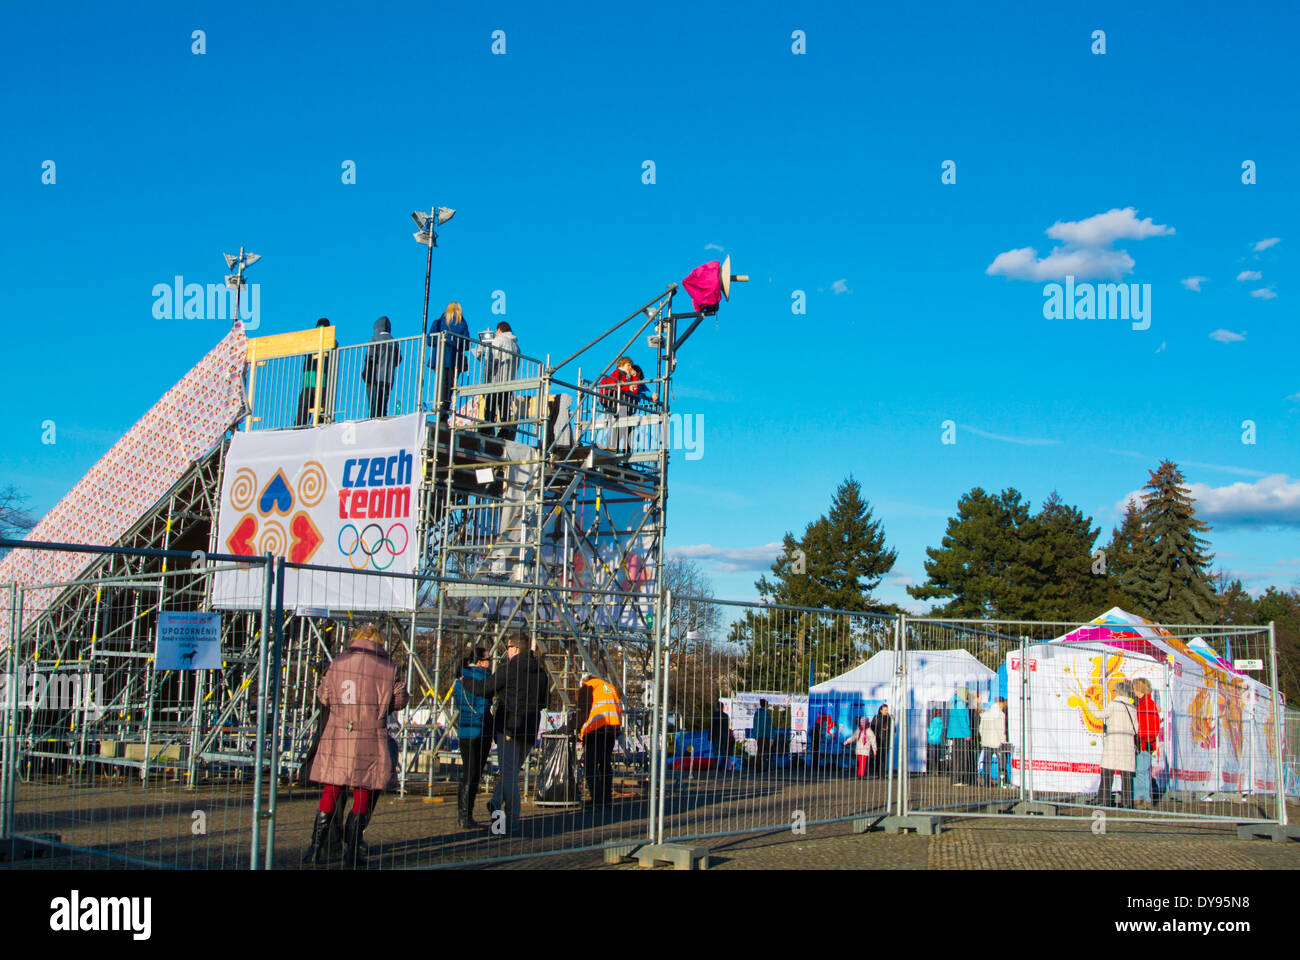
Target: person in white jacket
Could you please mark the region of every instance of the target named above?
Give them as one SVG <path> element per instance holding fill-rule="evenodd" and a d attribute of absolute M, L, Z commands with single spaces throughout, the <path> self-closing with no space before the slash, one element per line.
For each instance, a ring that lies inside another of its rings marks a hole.
<path fill-rule="evenodd" d="M 979 734 L 982 747 L 983 781 L 986 786 L 993 786 L 991 773 L 993 756 L 998 755 L 999 779 L 1002 783 L 1008 783 L 1007 756 L 1010 752 L 1003 747 L 1008 742 L 1007 731 L 1006 700 L 1000 697 L 980 714 Z"/>
<path fill-rule="evenodd" d="M 484 360 L 484 380 L 488 383 L 503 383 L 515 379 L 519 358 L 518 341 L 507 321 L 498 322 L 494 336 L 472 349 L 473 356 Z M 484 417 L 487 424 L 499 424 L 515 419 L 513 412 L 512 393 L 504 391 L 486 395 Z M 487 425 L 486 432 L 504 440 L 514 440 L 517 426 L 511 424 L 494 428 Z"/>
<path fill-rule="evenodd" d="M 868 759 L 876 754 L 877 748 L 877 739 L 866 717 L 859 717 L 857 729 L 844 741 L 844 745 L 854 743 L 857 760 L 857 775 L 860 779 L 866 775 Z"/>
<path fill-rule="evenodd" d="M 1099 784 L 1094 803 L 1098 806 L 1109 805 L 1114 776 L 1118 772 L 1121 776 L 1121 788 L 1120 807 L 1132 806 L 1135 763 L 1135 735 L 1138 729 L 1136 709 L 1132 701 L 1132 687 L 1129 681 L 1121 681 L 1115 685 L 1112 699 L 1097 715 L 1103 722 L 1104 735 Z"/>

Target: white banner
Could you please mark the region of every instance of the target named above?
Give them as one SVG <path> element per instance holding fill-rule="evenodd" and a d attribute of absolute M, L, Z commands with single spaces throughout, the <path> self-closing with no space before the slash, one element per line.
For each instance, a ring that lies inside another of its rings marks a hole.
<path fill-rule="evenodd" d="M 419 413 L 385 420 L 339 423 L 313 429 L 236 433 L 226 455 L 218 527 L 218 552 L 258 558 L 268 553 L 292 562 L 356 570 L 356 576 L 320 571 L 286 569 L 284 606 L 339 610 L 410 610 L 414 602 L 414 580 L 364 574 L 415 572 L 418 545 L 416 525 L 425 417 Z M 213 606 L 224 608 L 255 608 L 261 604 L 261 572 L 226 571 L 215 574 Z"/>

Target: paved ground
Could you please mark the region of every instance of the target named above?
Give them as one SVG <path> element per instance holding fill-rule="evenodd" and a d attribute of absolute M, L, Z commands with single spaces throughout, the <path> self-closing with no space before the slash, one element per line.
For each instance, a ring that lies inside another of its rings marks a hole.
<path fill-rule="evenodd" d="M 899 869 L 922 870 L 1018 869 L 1300 869 L 1300 842 L 1238 841 L 1232 823 L 1206 825 L 1159 821 L 1132 823 L 1109 821 L 1099 835 L 1086 807 L 1070 820 L 986 818 L 963 815 L 1014 799 L 1013 793 L 974 787 L 954 788 L 939 778 L 913 778 L 912 793 L 948 810 L 947 830 L 937 836 L 852 834 L 852 820 L 793 829 L 799 822 L 885 813 L 886 782 L 833 777 L 811 780 L 779 775 L 674 781 L 664 810 L 668 834 L 681 836 L 729 830 L 761 831 L 688 842 L 710 848 L 713 869 Z M 108 782 L 65 781 L 20 784 L 15 819 L 19 832 L 57 834 L 60 843 L 110 857 L 54 848 L 57 855 L 18 866 L 98 867 L 129 864 L 122 856 L 186 868 L 239 869 L 248 866 L 252 815 L 252 786 L 240 780 L 203 784 L 193 791 L 171 783 Z M 614 809 L 599 817 L 591 811 L 527 805 L 521 834 L 507 838 L 458 828 L 449 783 L 425 795 L 382 798 L 368 834 L 374 867 L 399 869 L 447 865 L 480 865 L 490 869 L 638 869 L 634 863 L 604 866 L 599 848 L 607 843 L 643 841 L 648 811 L 643 785 L 621 781 Z M 318 792 L 281 788 L 276 827 L 276 867 L 294 870 L 306 845 Z M 1242 818 L 1260 815 L 1257 805 L 1220 803 L 1199 805 L 1200 811 Z M 545 854 L 578 846 L 594 848 L 577 853 Z M 1300 806 L 1289 807 L 1291 823 L 1300 822 Z M 483 796 L 475 816 L 486 819 Z M 498 857 L 521 857 L 502 863 L 484 862 Z"/>

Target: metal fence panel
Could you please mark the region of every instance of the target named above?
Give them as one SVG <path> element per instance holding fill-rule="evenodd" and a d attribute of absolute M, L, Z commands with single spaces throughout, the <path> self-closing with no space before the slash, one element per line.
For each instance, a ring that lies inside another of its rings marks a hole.
<path fill-rule="evenodd" d="M 910 712 L 905 812 L 974 815 L 1090 816 L 1099 808 L 1113 818 L 1273 821 L 1280 817 L 1280 700 L 1271 691 L 1272 644 L 1268 627 L 1166 627 L 1159 630 L 1100 628 L 1095 625 L 906 618 L 903 636 L 908 671 L 903 706 Z M 1139 703 L 1144 684 L 1159 713 L 1159 728 L 1142 729 L 1150 741 L 1138 749 Z"/>
<path fill-rule="evenodd" d="M 201 612 L 216 563 L 193 569 L 166 569 L 166 561 L 144 556 L 128 560 L 140 573 L 109 572 L 90 581 L 11 588 L 8 610 L 16 625 L 23 604 L 35 602 L 48 610 L 6 649 L 4 796 L 3 836 L 14 842 L 12 867 L 51 865 L 60 868 L 249 868 L 256 859 L 255 826 L 260 800 L 250 748 L 256 741 L 258 707 L 262 705 L 258 650 L 266 648 L 263 613 L 218 614 L 221 664 L 213 669 L 157 669 L 154 656 L 160 617 L 168 612 Z M 263 599 L 261 578 L 256 584 L 239 568 L 256 605 Z"/>

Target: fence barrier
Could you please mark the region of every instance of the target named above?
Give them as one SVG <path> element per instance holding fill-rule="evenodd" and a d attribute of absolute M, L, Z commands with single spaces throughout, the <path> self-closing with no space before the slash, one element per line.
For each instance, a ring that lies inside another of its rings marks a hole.
<path fill-rule="evenodd" d="M 8 632 L 0 764 L 0 837 L 13 867 L 296 869 L 318 845 L 327 868 L 354 854 L 368 868 L 419 869 L 687 841 L 851 821 L 858 827 L 913 817 L 1110 817 L 1164 822 L 1286 822 L 1285 792 L 1294 790 L 1296 718 L 1276 694 L 1275 643 L 1270 626 L 1173 627 L 1104 640 L 1096 625 L 943 620 L 726 601 L 665 591 L 653 628 L 612 625 L 596 650 L 566 640 L 545 585 L 347 570 L 179 551 L 82 548 L 108 558 L 71 583 L 0 586 Z M 522 641 L 531 641 L 551 683 L 546 700 L 516 710 L 516 687 L 494 691 L 496 738 L 486 739 L 470 716 L 465 657 L 479 647 L 498 671 Z M 373 795 L 351 791 L 321 829 L 317 813 L 334 798 L 309 776 L 352 754 L 364 758 Z M 595 673 L 618 691 L 622 715 L 616 729 L 586 729 L 575 709 L 583 673 Z M 331 609 L 327 597 L 378 595 L 380 579 L 415 579 L 416 610 L 386 613 Z M 1132 730 L 1138 705 L 1122 698 L 1144 680 L 1162 722 L 1149 749 L 1136 750 Z M 610 604 L 644 601 L 606 589 L 564 586 L 572 611 L 594 618 Z M 471 804 L 462 799 L 461 774 L 482 764 L 483 775 Z M 1211 666 L 1215 654 L 1263 668 L 1247 673 Z M 369 815 L 349 827 L 345 812 L 370 800 Z M 380 646 L 366 645 L 367 625 L 376 629 Z M 514 729 L 530 713 L 536 729 Z M 43 612 L 25 623 L 23 606 Z"/>

